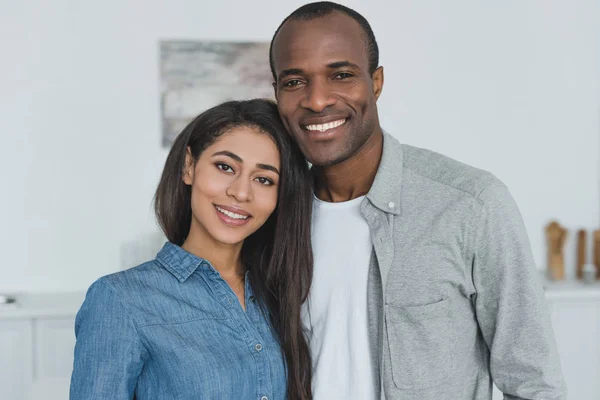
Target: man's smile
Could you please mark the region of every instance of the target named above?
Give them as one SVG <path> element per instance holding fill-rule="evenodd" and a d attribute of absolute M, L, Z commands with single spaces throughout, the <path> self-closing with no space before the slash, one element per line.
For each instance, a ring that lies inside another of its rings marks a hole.
<path fill-rule="evenodd" d="M 315 131 L 324 132 L 338 127 L 344 124 L 347 120 L 348 119 L 340 119 L 335 121 L 326 123 L 318 124 L 312 124 L 304 126 L 304 129 L 310 131 Z"/>

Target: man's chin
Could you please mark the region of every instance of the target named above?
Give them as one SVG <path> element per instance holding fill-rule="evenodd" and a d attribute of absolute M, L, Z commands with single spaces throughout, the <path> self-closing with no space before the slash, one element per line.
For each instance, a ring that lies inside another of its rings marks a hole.
<path fill-rule="evenodd" d="M 330 154 L 324 155 L 318 155 L 311 157 L 307 158 L 309 162 L 313 167 L 320 168 L 325 168 L 333 166 L 341 163 L 347 159 L 344 155 L 338 154 Z"/>

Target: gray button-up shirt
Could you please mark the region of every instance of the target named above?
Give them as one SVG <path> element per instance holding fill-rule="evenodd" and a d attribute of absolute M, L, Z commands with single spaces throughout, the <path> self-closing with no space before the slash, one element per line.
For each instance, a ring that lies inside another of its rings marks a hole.
<path fill-rule="evenodd" d="M 433 152 L 401 144 L 388 134 L 384 134 L 383 154 L 373 186 L 361 206 L 361 212 L 369 224 L 374 248 L 368 281 L 371 347 L 381 388 L 381 399 L 416 400 L 488 400 L 492 398 L 492 379 L 508 399 L 528 399 L 551 400 L 566 399 L 566 390 L 545 300 L 524 226 L 517 206 L 503 183 L 491 174 L 468 166 Z"/>

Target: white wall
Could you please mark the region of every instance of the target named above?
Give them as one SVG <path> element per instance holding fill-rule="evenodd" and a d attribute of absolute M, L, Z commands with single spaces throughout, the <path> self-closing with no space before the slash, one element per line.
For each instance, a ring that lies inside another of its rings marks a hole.
<path fill-rule="evenodd" d="M 0 135 L 0 168 L 2 189 L 0 193 L 0 291 L 42 291 L 83 290 L 97 277 L 120 269 L 122 244 L 157 231 L 151 211 L 151 199 L 166 153 L 160 146 L 160 120 L 158 70 L 158 40 L 167 38 L 241 40 L 269 40 L 279 21 L 303 1 L 176 1 L 108 0 L 101 2 L 0 0 Z M 369 19 L 379 40 L 386 81 L 379 108 L 383 126 L 403 142 L 430 148 L 493 172 L 506 182 L 522 209 L 538 264 L 545 263 L 543 226 L 554 217 L 570 228 L 596 227 L 599 221 L 600 125 L 597 51 L 600 20 L 598 0 L 555 0 L 484 2 L 462 0 L 425 2 L 358 0 L 343 3 L 355 8 Z M 574 251 L 567 253 L 572 267 Z"/>
<path fill-rule="evenodd" d="M 382 63 L 386 68 L 386 83 L 380 109 L 382 124 L 390 129 L 404 142 L 436 150 L 465 162 L 493 172 L 506 183 L 520 206 L 527 227 L 538 266 L 543 269 L 546 264 L 546 244 L 543 227 L 554 217 L 571 230 L 566 249 L 567 274 L 574 275 L 576 230 L 582 228 L 597 229 L 599 224 L 600 142 L 600 63 L 598 58 L 600 46 L 600 0 L 525 0 L 495 2 L 441 1 L 403 1 L 385 13 L 372 10 L 366 13 L 379 36 L 382 49 Z"/>

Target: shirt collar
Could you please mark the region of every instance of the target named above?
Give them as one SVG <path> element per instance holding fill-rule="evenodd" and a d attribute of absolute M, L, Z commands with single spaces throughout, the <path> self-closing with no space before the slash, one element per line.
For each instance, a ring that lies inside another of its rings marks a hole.
<path fill-rule="evenodd" d="M 401 214 L 401 206 L 400 201 L 402 188 L 403 166 L 403 151 L 402 146 L 394 137 L 383 131 L 383 148 L 381 160 L 373 183 L 367 195 L 367 197 L 371 203 L 382 211 L 396 215 Z"/>
<path fill-rule="evenodd" d="M 169 242 L 167 242 L 159 252 L 157 255 L 156 260 L 182 283 L 188 279 L 198 268 L 204 265 L 208 267 L 209 263 L 204 259 L 196 256 L 188 252 L 179 246 Z"/>

